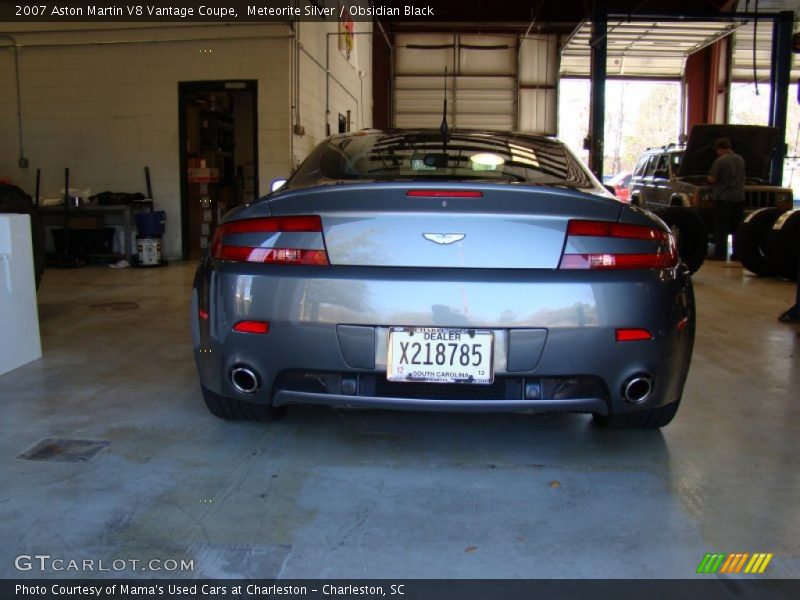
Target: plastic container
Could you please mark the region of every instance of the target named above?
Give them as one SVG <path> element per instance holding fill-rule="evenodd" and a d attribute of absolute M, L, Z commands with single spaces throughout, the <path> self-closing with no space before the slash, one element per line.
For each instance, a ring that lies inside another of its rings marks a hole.
<path fill-rule="evenodd" d="M 161 237 L 137 237 L 137 244 L 138 264 L 142 266 L 155 266 L 160 264 L 162 259 L 161 254 Z"/>
<path fill-rule="evenodd" d="M 149 212 L 140 212 L 135 214 L 135 219 L 137 231 L 139 237 L 159 237 L 163 235 L 165 229 L 166 211 L 151 211 Z"/>

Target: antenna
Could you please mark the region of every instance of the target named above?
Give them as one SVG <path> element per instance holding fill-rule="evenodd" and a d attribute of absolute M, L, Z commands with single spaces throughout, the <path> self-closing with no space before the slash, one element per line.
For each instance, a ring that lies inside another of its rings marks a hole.
<path fill-rule="evenodd" d="M 440 127 L 440 131 L 442 138 L 443 153 L 447 153 L 447 144 L 449 129 L 447 121 L 447 67 L 445 67 L 444 76 L 444 90 L 443 113 L 443 118 Z"/>

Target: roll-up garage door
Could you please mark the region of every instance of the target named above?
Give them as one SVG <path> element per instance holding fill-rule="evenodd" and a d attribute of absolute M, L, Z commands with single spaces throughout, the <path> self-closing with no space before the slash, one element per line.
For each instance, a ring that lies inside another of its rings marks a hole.
<path fill-rule="evenodd" d="M 438 128 L 442 120 L 445 93 L 448 100 L 447 122 L 451 127 L 510 131 L 519 130 L 553 134 L 556 130 L 556 89 L 558 73 L 558 55 L 555 38 L 545 36 L 525 39 L 520 52 L 519 35 L 498 35 L 405 33 L 395 37 L 394 92 L 394 126 L 401 128 Z M 445 67 L 448 73 L 445 92 Z"/>
<path fill-rule="evenodd" d="M 516 77 L 517 55 L 517 40 L 515 35 L 493 36 L 453 34 L 398 34 L 395 41 L 394 122 L 395 127 L 439 127 L 442 117 L 445 82 L 444 73 L 447 67 L 448 124 L 452 127 L 511 131 L 516 128 L 517 81 Z"/>

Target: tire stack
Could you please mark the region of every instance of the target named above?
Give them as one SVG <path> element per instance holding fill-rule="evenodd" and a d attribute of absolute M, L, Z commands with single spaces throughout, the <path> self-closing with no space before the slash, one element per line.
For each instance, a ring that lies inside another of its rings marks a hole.
<path fill-rule="evenodd" d="M 19 188 L 13 185 L 0 183 L 0 213 L 26 214 L 30 215 L 36 288 L 38 289 L 45 266 L 45 234 L 43 224 L 37 208 L 29 195 Z"/>
<path fill-rule="evenodd" d="M 708 242 L 708 234 L 702 218 L 696 211 L 685 207 L 675 206 L 654 208 L 653 212 L 668 226 L 675 236 L 679 257 L 691 273 L 695 273 L 702 265 L 706 257 Z"/>
<path fill-rule="evenodd" d="M 767 208 L 752 212 L 737 230 L 735 250 L 744 267 L 758 276 L 776 276 L 791 280 L 796 280 L 798 271 L 798 248 L 800 248 L 800 210 L 786 211 L 776 208 Z"/>

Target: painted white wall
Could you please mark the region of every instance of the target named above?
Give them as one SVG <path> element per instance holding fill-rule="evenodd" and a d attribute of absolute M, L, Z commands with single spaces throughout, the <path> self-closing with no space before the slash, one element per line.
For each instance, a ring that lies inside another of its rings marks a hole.
<path fill-rule="evenodd" d="M 299 53 L 300 59 L 300 70 L 299 107 L 301 124 L 305 127 L 305 136 L 295 136 L 294 148 L 295 166 L 321 141 L 326 137 L 326 120 L 330 125 L 331 134 L 338 133 L 338 115 L 351 111 L 351 132 L 372 126 L 372 22 L 354 22 L 355 46 L 348 60 L 339 48 L 339 23 L 313 23 L 305 22 L 299 24 L 299 38 L 302 49 Z M 326 65 L 328 63 L 331 75 L 328 81 L 328 113 L 326 116 Z M 326 59 L 326 43 L 328 50 Z"/>
<path fill-rule="evenodd" d="M 24 155 L 31 162 L 28 169 L 19 168 L 18 129 L 13 50 L 0 47 L 0 143 L 0 177 L 9 179 L 33 195 L 36 169 L 42 169 L 41 196 L 60 197 L 65 167 L 70 167 L 72 188 L 146 193 L 144 166 L 149 166 L 156 208 L 167 211 L 168 218 L 163 250 L 170 260 L 181 256 L 178 83 L 189 81 L 258 79 L 259 193 L 267 193 L 270 180 L 288 174 L 325 135 L 325 72 L 304 51 L 300 51 L 300 124 L 306 129 L 303 136 L 292 134 L 292 28 L 286 24 L 160 24 L 131 26 L 127 24 L 34 24 L 19 24 L 12 34 L 19 46 Z M 335 35 L 330 41 L 331 73 L 346 85 L 359 102 L 355 102 L 331 79 L 331 114 L 352 110 L 354 130 L 372 123 L 370 36 L 358 35 L 354 57 L 348 62 L 338 50 Z M 303 48 L 324 66 L 326 33 L 338 31 L 338 23 L 300 23 L 300 38 Z M 368 30 L 370 23 L 356 23 L 356 31 Z"/>

